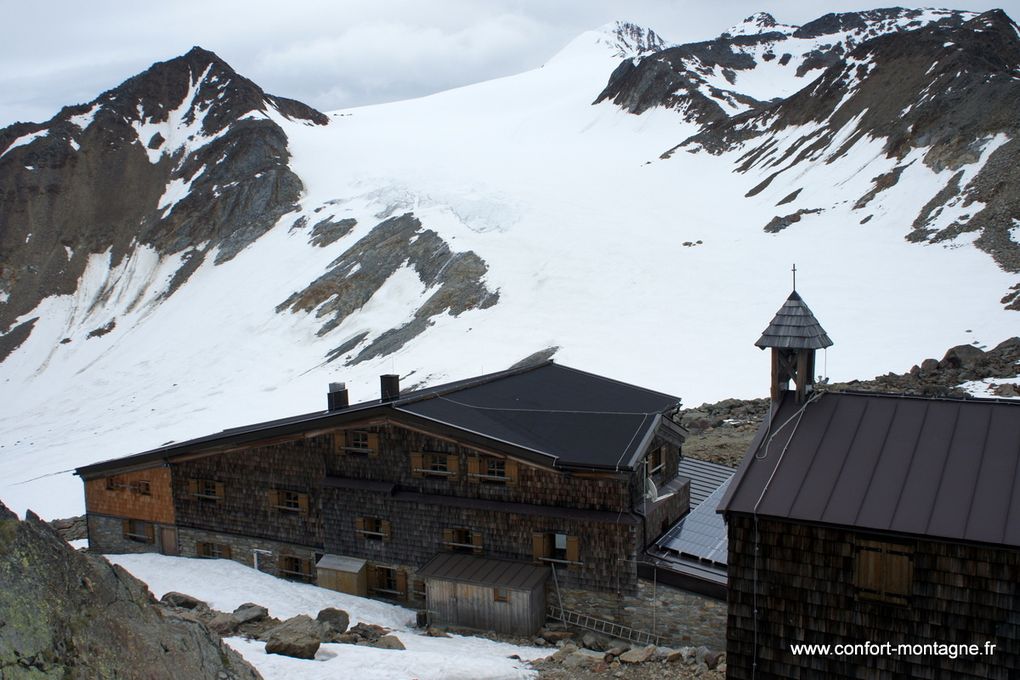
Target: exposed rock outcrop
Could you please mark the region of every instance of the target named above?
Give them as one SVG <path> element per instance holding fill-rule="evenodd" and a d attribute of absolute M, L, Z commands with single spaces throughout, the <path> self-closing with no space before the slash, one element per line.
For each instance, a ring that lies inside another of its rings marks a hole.
<path fill-rule="evenodd" d="M 261 676 L 236 653 L 225 645 L 200 622 L 160 607 L 143 583 L 101 557 L 73 550 L 51 527 L 30 513 L 24 522 L 0 504 L 0 677 L 13 680 L 50 677 L 82 679 L 103 678 L 147 679 L 208 678 L 255 680 Z"/>

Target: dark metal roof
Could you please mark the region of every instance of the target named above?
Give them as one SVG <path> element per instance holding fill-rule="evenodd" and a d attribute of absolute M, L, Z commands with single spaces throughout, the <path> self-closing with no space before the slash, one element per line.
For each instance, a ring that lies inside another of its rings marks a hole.
<path fill-rule="evenodd" d="M 811 311 L 797 292 L 793 291 L 776 314 L 755 345 L 760 348 L 805 349 L 819 349 L 833 346 L 832 342 Z"/>
<path fill-rule="evenodd" d="M 690 479 L 690 508 L 696 508 L 711 494 L 722 485 L 730 480 L 735 472 L 735 468 L 710 462 L 685 457 L 680 460 L 678 467 L 678 476 Z"/>
<path fill-rule="evenodd" d="M 677 406 L 680 399 L 549 362 L 505 371 L 409 392 L 392 401 L 370 400 L 335 411 L 321 411 L 236 428 L 129 456 L 77 468 L 76 474 L 88 475 L 140 465 L 149 465 L 185 452 L 195 452 L 338 426 L 372 417 L 394 417 L 436 423 L 507 447 L 537 462 L 555 466 L 630 469 L 662 421 L 660 415 Z"/>
<path fill-rule="evenodd" d="M 529 591 L 542 586 L 549 575 L 549 568 L 524 562 L 480 557 L 457 553 L 439 553 L 416 573 L 423 579 L 436 579 L 492 587 Z"/>
<path fill-rule="evenodd" d="M 793 394 L 787 393 L 759 432 L 719 508 L 720 512 L 735 512 L 872 530 L 1020 547 L 1020 403 L 978 399 L 933 399 L 869 393 L 819 393 L 804 404 L 797 404 Z"/>

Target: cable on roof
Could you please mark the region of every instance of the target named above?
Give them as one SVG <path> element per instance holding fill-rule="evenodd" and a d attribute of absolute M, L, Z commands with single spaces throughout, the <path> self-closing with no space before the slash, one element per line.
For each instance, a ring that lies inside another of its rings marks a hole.
<path fill-rule="evenodd" d="M 517 408 L 505 407 L 490 407 L 465 403 L 448 397 L 443 395 L 437 395 L 436 398 L 461 406 L 478 410 L 516 412 L 543 413 L 581 414 L 604 415 L 625 415 L 636 416 L 640 415 L 645 417 L 659 415 L 661 411 L 643 412 L 605 411 L 597 411 L 558 409 Z"/>

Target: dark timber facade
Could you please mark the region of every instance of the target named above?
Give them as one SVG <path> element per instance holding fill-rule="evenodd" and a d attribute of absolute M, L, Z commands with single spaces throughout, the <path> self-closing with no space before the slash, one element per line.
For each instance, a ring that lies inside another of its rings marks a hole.
<path fill-rule="evenodd" d="M 773 394 L 777 397 L 719 507 L 727 521 L 729 546 L 727 656 L 728 678 L 953 678 L 1013 680 L 1020 677 L 1020 402 L 938 399 L 882 394 L 815 391 L 808 373 L 773 370 Z M 814 349 L 831 344 L 798 296 L 790 298 L 758 345 L 773 348 L 782 367 L 811 366 Z M 794 652 L 797 644 L 830 645 L 829 652 Z M 778 320 L 787 328 L 772 334 Z"/>
<path fill-rule="evenodd" d="M 230 558 L 285 577 L 315 582 L 323 573 L 322 556 L 366 561 L 368 593 L 420 605 L 426 588 L 417 571 L 440 554 L 455 553 L 544 567 L 562 587 L 632 593 L 637 587 L 636 561 L 644 548 L 688 509 L 688 484 L 675 477 L 684 433 L 670 418 L 678 399 L 549 363 L 399 395 L 394 376 L 383 376 L 381 399 L 349 406 L 342 388 L 330 392 L 331 410 L 234 430 L 79 469 L 85 483 L 91 546 L 103 552 L 157 550 L 189 556 Z"/>

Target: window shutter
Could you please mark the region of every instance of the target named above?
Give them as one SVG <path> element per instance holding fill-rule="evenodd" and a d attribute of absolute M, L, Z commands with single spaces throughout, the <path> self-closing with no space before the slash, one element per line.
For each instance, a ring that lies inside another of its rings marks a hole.
<path fill-rule="evenodd" d="M 221 546 L 221 552 L 222 558 L 227 559 L 232 559 L 231 547 L 225 544 Z"/>
<path fill-rule="evenodd" d="M 365 530 L 365 517 L 357 517 L 355 521 L 356 527 L 356 531 L 362 535 Z"/>
<path fill-rule="evenodd" d="M 443 530 L 443 535 L 444 549 L 448 550 L 452 550 L 452 546 L 449 544 L 453 543 L 454 535 L 453 529 L 447 528 Z"/>
<path fill-rule="evenodd" d="M 215 493 L 218 499 L 224 499 L 224 493 L 225 487 L 223 483 L 219 482 L 215 482 Z"/>
<path fill-rule="evenodd" d="M 391 536 L 391 522 L 388 520 L 382 520 L 380 523 L 380 531 L 383 535 L 383 540 L 389 540 Z"/>
<path fill-rule="evenodd" d="M 302 494 L 298 494 L 299 509 L 301 513 L 307 515 L 309 512 L 309 498 L 308 494 L 300 493 Z"/>
<path fill-rule="evenodd" d="M 882 552 L 878 550 L 861 547 L 858 553 L 856 564 L 856 575 L 857 587 L 863 590 L 875 592 L 880 592 L 881 588 L 879 583 L 881 571 Z"/>
<path fill-rule="evenodd" d="M 379 435 L 376 433 L 370 432 L 367 434 L 368 446 L 370 450 L 370 456 L 375 456 L 379 454 Z"/>
<path fill-rule="evenodd" d="M 346 446 L 346 432 L 342 431 L 333 434 L 333 449 L 335 454 L 343 454 Z"/>
<path fill-rule="evenodd" d="M 449 472 L 449 476 L 453 478 L 459 477 L 459 455 L 456 454 L 446 455 L 447 467 L 447 471 Z"/>
<path fill-rule="evenodd" d="M 518 464 L 515 460 L 507 459 L 505 461 L 505 472 L 507 479 L 507 483 L 512 484 L 516 483 L 518 478 Z"/>
<path fill-rule="evenodd" d="M 199 481 L 196 479 L 189 479 L 188 482 L 189 495 L 193 496 L 197 496 L 199 492 Z"/>
<path fill-rule="evenodd" d="M 149 543 L 155 543 L 155 528 L 154 524 L 150 523 L 145 523 L 144 526 L 145 534 L 146 538 Z"/>
<path fill-rule="evenodd" d="M 124 537 L 128 537 L 131 533 L 131 524 L 129 519 L 123 519 L 122 522 L 122 532 Z"/>
<path fill-rule="evenodd" d="M 423 475 L 422 471 L 423 467 L 423 455 L 419 452 L 415 452 L 410 454 L 412 477 L 422 477 Z"/>
<path fill-rule="evenodd" d="M 280 506 L 279 493 L 277 489 L 271 489 L 268 493 L 268 500 L 269 506 L 273 508 L 277 508 Z"/>
<path fill-rule="evenodd" d="M 907 598 L 911 593 L 912 578 L 910 558 L 905 554 L 885 553 L 883 563 L 884 578 L 883 591 L 888 594 Z"/>
<path fill-rule="evenodd" d="M 547 557 L 546 546 L 546 540 L 548 536 L 545 533 L 533 532 L 533 556 L 536 560 L 540 558 Z"/>
<path fill-rule="evenodd" d="M 568 536 L 566 542 L 566 560 L 573 562 L 579 562 L 579 538 L 576 536 Z"/>
<path fill-rule="evenodd" d="M 478 457 L 474 455 L 469 455 L 467 459 L 467 470 L 469 481 L 478 481 L 478 476 L 480 473 L 480 462 Z"/>
<path fill-rule="evenodd" d="M 402 594 L 406 595 L 407 589 L 407 573 L 403 570 L 396 570 L 395 577 L 396 585 L 395 589 Z"/>
<path fill-rule="evenodd" d="M 478 531 L 472 533 L 472 538 L 473 552 L 476 554 L 481 554 L 483 550 L 483 536 L 482 532 Z"/>

